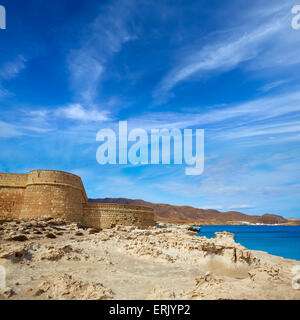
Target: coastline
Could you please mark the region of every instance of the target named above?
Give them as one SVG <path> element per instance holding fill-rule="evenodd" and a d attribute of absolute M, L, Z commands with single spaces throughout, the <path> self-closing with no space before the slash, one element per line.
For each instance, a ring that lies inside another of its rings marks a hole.
<path fill-rule="evenodd" d="M 159 223 L 154 227 L 144 230 L 133 227 L 118 226 L 113 229 L 106 229 L 99 232 L 93 229 L 83 229 L 74 224 L 53 219 L 49 220 L 38 219 L 33 221 L 23 222 L 9 222 L 2 224 L 0 248 L 0 264 L 5 267 L 7 274 L 7 290 L 1 294 L 3 299 L 40 299 L 44 300 L 61 299 L 65 300 L 80 299 L 129 299 L 138 300 L 151 299 L 155 300 L 190 299 L 300 299 L 300 291 L 292 289 L 291 282 L 293 277 L 292 268 L 300 264 L 300 261 L 286 259 L 263 252 L 249 250 L 234 241 L 234 235 L 227 232 L 218 232 L 213 240 L 198 236 L 193 232 L 187 231 L 185 226 L 172 224 Z M 22 242 L 11 239 L 21 236 L 21 229 L 28 240 Z M 38 233 L 43 227 L 45 231 Z"/>
<path fill-rule="evenodd" d="M 156 215 L 156 221 L 162 223 L 166 223 L 180 225 L 188 226 L 193 225 L 199 226 L 204 225 L 260 225 L 267 226 L 265 225 L 276 226 L 296 226 L 300 225 L 300 220 L 298 219 L 295 221 L 291 221 L 279 223 L 264 223 L 258 222 L 240 221 L 220 220 L 216 220 L 212 221 L 206 220 L 182 219 L 184 220 L 173 219 L 169 219 L 158 217 Z"/>
<path fill-rule="evenodd" d="M 261 224 L 247 224 L 243 225 L 204 225 L 200 226 L 201 231 L 198 235 L 206 236 L 208 238 L 214 237 L 214 232 L 226 231 L 235 234 L 235 241 L 240 243 L 250 250 L 261 250 L 274 255 L 281 256 L 288 259 L 293 259 L 300 260 L 300 226 L 279 225 Z"/>
<path fill-rule="evenodd" d="M 207 223 L 189 222 L 185 222 L 181 224 L 177 224 L 179 225 L 183 225 L 187 226 L 191 225 L 196 226 L 206 225 L 213 226 L 223 225 L 234 226 L 234 225 L 239 226 L 247 225 L 248 226 L 291 226 L 299 226 L 300 224 L 300 222 L 293 222 L 272 224 L 260 223 L 252 223 L 245 221 L 232 221 L 234 222 L 229 221 L 228 222 L 212 223 Z M 166 221 L 160 221 L 164 223 Z M 172 222 L 168 222 L 166 223 L 171 223 L 172 225 Z"/>

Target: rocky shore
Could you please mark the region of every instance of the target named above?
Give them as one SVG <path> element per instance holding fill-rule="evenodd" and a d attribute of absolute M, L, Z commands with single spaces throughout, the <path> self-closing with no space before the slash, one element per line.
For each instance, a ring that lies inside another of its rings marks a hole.
<path fill-rule="evenodd" d="M 83 227 L 74 223 L 67 223 L 63 220 L 48 218 L 19 221 L 0 221 L 0 265 L 6 269 L 6 287 L 0 290 L 0 299 L 65 299 L 207 299 L 300 299 L 300 290 L 292 289 L 292 268 L 300 264 L 299 261 L 285 259 L 262 252 L 249 250 L 234 241 L 234 235 L 226 232 L 216 233 L 214 240 L 197 236 L 195 232 L 189 231 L 183 226 L 171 224 L 157 223 L 156 227 L 143 230 L 132 227 L 117 226 L 113 229 L 97 230 Z"/>

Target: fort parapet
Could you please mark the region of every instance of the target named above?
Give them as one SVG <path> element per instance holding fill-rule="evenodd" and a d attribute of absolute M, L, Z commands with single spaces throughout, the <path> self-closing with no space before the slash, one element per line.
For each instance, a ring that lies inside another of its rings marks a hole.
<path fill-rule="evenodd" d="M 61 218 L 67 221 L 82 223 L 85 227 L 102 228 L 111 228 L 117 225 L 133 225 L 144 228 L 154 225 L 154 210 L 148 207 L 113 204 L 105 204 L 89 203 L 81 178 L 73 174 L 66 172 L 50 170 L 34 170 L 26 174 L 0 173 L 0 218 L 10 218 L 19 219 L 41 217 L 46 217 Z"/>

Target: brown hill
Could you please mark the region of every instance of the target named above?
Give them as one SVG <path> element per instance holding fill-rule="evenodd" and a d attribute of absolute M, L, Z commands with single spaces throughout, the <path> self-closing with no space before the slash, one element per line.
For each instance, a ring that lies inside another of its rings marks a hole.
<path fill-rule="evenodd" d="M 213 224 L 237 224 L 242 222 L 255 223 L 275 224 L 280 223 L 287 223 L 288 220 L 279 215 L 265 214 L 261 216 L 257 215 L 249 215 L 235 211 L 222 212 L 212 209 L 200 209 L 189 206 L 179 206 L 167 204 L 157 204 L 137 199 L 117 198 L 106 198 L 104 199 L 89 199 L 90 202 L 99 203 L 112 203 L 136 205 L 148 206 L 154 209 L 156 213 L 156 219 L 160 221 L 183 223 Z"/>

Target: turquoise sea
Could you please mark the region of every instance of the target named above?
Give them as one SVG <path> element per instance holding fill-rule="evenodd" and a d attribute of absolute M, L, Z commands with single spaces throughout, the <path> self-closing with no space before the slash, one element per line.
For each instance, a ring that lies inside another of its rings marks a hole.
<path fill-rule="evenodd" d="M 238 226 L 216 225 L 210 225 L 206 226 L 201 226 L 201 231 L 197 234 L 200 236 L 206 236 L 207 238 L 211 238 L 215 237 L 214 233 L 217 232 L 227 231 L 235 234 L 235 241 L 249 249 L 265 251 L 271 254 L 291 259 L 300 260 L 300 226 L 285 226 L 247 225 Z"/>

